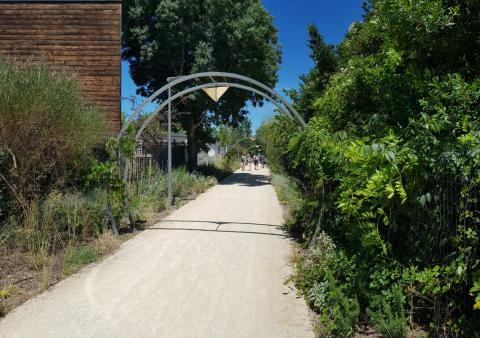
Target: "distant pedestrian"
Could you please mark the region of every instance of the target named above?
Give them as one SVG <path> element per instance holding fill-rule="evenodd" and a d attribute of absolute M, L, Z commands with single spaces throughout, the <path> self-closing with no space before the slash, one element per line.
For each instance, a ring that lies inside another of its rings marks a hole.
<path fill-rule="evenodd" d="M 243 153 L 240 159 L 242 168 L 242 171 L 244 171 L 247 164 L 247 156 L 244 154 Z"/>
<path fill-rule="evenodd" d="M 255 170 L 258 170 L 259 158 L 259 156 L 258 155 L 254 155 L 253 157 L 254 167 Z"/>

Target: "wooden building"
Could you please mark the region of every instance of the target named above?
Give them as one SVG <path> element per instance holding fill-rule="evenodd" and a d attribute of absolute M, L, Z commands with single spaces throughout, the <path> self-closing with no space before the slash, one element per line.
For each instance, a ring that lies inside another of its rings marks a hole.
<path fill-rule="evenodd" d="M 10 1 L 0 0 L 0 55 L 12 56 L 19 60 L 46 61 L 59 68 L 66 67 L 78 74 L 85 96 L 104 110 L 111 132 L 119 131 L 121 121 L 120 113 L 121 55 L 121 0 L 48 0 Z"/>

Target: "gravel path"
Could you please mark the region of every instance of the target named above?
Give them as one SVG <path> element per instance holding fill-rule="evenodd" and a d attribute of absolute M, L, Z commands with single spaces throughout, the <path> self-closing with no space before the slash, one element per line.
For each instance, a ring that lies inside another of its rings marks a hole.
<path fill-rule="evenodd" d="M 168 217 L 124 244 L 118 252 L 99 263 L 91 265 L 16 309 L 0 321 L 0 337 L 144 337 L 189 338 L 196 337 L 215 338 L 255 337 L 292 338 L 313 337 L 306 305 L 291 287 L 283 284 L 291 269 L 287 264 L 292 242 L 276 227 L 282 223 L 282 211 L 269 180 L 269 173 L 265 168 L 256 172 L 238 172 L 173 213 Z"/>

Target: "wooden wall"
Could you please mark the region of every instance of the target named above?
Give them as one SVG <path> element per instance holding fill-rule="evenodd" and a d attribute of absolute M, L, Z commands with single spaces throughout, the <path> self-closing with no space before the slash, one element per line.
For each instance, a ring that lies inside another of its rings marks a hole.
<path fill-rule="evenodd" d="M 121 34 L 121 1 L 102 1 L 95 2 L 89 1 L 62 2 L 44 1 L 14 2 L 0 1 L 0 54 L 9 55 L 21 60 L 35 60 L 51 62 L 55 67 L 67 67 L 78 74 L 86 97 L 104 110 L 111 132 L 119 130 L 121 122 L 120 117 Z"/>

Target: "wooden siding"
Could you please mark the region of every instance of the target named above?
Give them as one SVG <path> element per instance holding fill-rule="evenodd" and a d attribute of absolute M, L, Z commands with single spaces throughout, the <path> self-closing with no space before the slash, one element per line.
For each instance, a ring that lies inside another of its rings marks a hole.
<path fill-rule="evenodd" d="M 0 2 L 0 54 L 12 56 L 19 60 L 45 61 L 52 63 L 54 67 L 71 69 L 79 75 L 85 97 L 104 109 L 111 133 L 120 129 L 120 85 L 121 63 L 121 2 L 62 2 L 58 3 L 46 2 Z"/>

